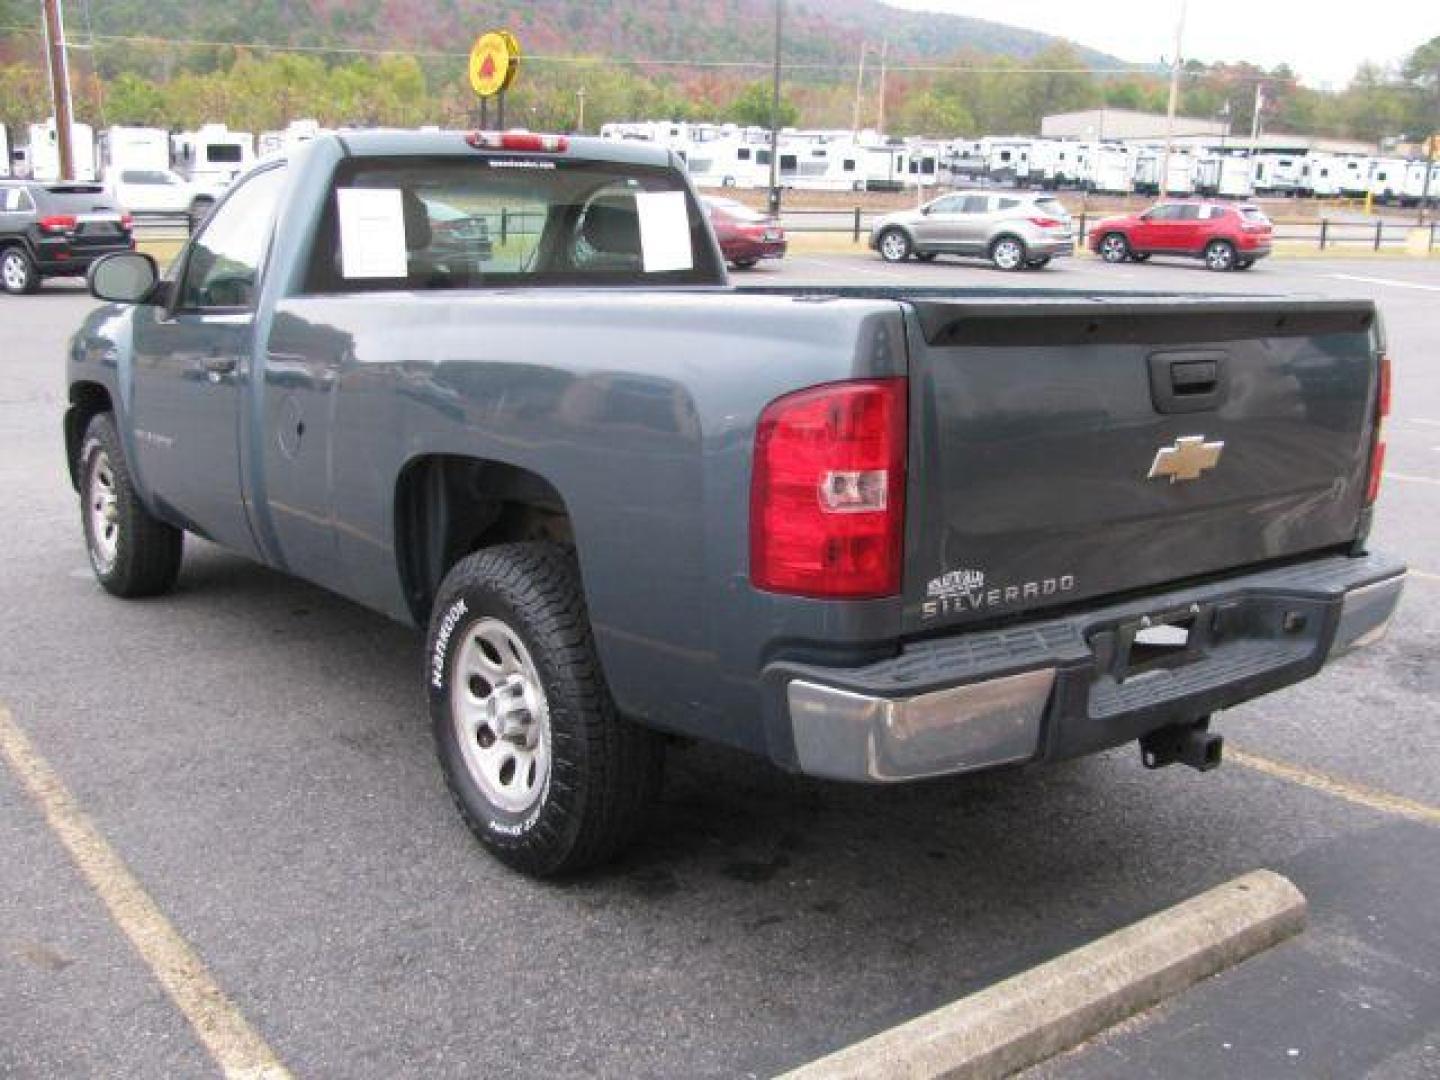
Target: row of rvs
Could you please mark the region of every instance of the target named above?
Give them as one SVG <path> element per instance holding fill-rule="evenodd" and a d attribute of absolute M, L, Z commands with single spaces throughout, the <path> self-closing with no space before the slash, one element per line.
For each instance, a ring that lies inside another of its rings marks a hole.
<path fill-rule="evenodd" d="M 993 184 L 1125 194 L 1223 196 L 1372 197 L 1379 202 L 1412 205 L 1426 198 L 1440 200 L 1440 163 L 1305 151 L 1290 152 L 1217 146 L 1174 145 L 1167 161 L 1163 145 L 1148 142 L 1080 141 L 990 137 L 971 140 L 887 140 L 872 132 L 786 130 L 779 135 L 776 173 L 780 186 L 800 190 L 887 190 Z M 682 156 L 697 187 L 768 188 L 771 175 L 771 135 L 767 129 L 726 124 L 648 121 L 606 124 L 600 132 L 603 138 L 657 142 Z"/>
<path fill-rule="evenodd" d="M 203 195 L 215 198 L 258 158 L 289 150 L 316 137 L 322 129 L 314 120 L 296 120 L 280 131 L 262 132 L 258 138 L 249 132 L 232 131 L 222 124 L 205 124 L 195 130 L 176 132 L 150 127 L 111 126 L 96 133 L 90 125 L 75 122 L 71 129 L 73 179 L 82 182 L 113 182 L 126 173 L 173 173 Z M 23 128 L 24 142 L 12 141 L 9 130 L 0 128 L 0 175 L 48 182 L 60 179 L 60 156 L 56 125 L 53 119 Z"/>

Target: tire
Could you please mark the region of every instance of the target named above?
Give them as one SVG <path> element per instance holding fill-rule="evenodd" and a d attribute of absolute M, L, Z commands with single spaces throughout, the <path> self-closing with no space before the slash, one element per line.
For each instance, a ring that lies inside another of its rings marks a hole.
<path fill-rule="evenodd" d="M 919 261 L 928 263 L 933 261 L 938 257 L 938 252 L 916 252 L 914 257 Z"/>
<path fill-rule="evenodd" d="M 991 262 L 1002 271 L 1018 271 L 1024 269 L 1027 261 L 1027 252 L 1024 243 L 1015 236 L 1001 236 L 992 243 L 989 254 Z"/>
<path fill-rule="evenodd" d="M 1204 250 L 1203 257 L 1207 268 L 1213 271 L 1222 272 L 1228 271 L 1234 268 L 1236 263 L 1235 247 L 1227 241 L 1221 240 L 1214 240 L 1209 243 Z"/>
<path fill-rule="evenodd" d="M 13 295 L 33 294 L 38 289 L 40 282 L 40 275 L 33 261 L 23 247 L 11 246 L 0 252 L 0 285 L 4 291 Z"/>
<path fill-rule="evenodd" d="M 1122 233 L 1111 232 L 1102 237 L 1097 249 L 1098 253 L 1103 260 L 1110 263 L 1119 263 L 1124 261 L 1133 254 L 1127 239 Z"/>
<path fill-rule="evenodd" d="M 1026 264 L 1026 268 L 1030 270 L 1040 270 L 1047 266 L 1051 261 L 1051 257 L 1047 256 L 1027 260 Z"/>
<path fill-rule="evenodd" d="M 1129 258 L 1136 263 L 1143 263 L 1147 261 L 1151 258 L 1151 253 L 1145 252 L 1132 252 Z"/>
<path fill-rule="evenodd" d="M 91 420 L 82 441 L 77 471 L 80 484 L 82 523 L 87 550 L 95 576 L 105 590 L 120 598 L 138 598 L 158 595 L 171 590 L 179 574 L 183 552 L 183 531 L 153 517 L 143 506 L 133 486 L 112 414 L 100 413 Z"/>
<path fill-rule="evenodd" d="M 441 583 L 429 625 L 425 672 L 433 734 L 446 783 L 467 825 L 494 856 L 513 869 L 538 877 L 562 876 L 608 861 L 636 836 L 660 787 L 664 748 L 659 736 L 617 715 L 598 661 L 573 553 L 553 543 L 516 543 L 484 549 L 459 561 Z M 499 703 L 509 700 L 509 710 L 498 713 Z"/>
<path fill-rule="evenodd" d="M 1235 269 L 1240 270 L 1249 270 L 1254 264 L 1255 260 L 1250 258 L 1242 258 L 1235 261 Z"/>
<path fill-rule="evenodd" d="M 882 233 L 878 239 L 877 248 L 881 256 L 885 261 L 895 263 L 902 262 L 912 254 L 913 247 L 907 234 L 902 229 L 892 228 Z"/>
<path fill-rule="evenodd" d="M 737 269 L 751 269 L 757 265 L 758 259 L 748 258 L 746 259 L 736 259 L 733 264 Z"/>

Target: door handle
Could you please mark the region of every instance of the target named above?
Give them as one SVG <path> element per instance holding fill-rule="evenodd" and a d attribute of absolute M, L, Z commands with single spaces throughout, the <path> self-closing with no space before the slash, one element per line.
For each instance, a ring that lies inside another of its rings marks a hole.
<path fill-rule="evenodd" d="M 212 355 L 203 358 L 202 365 L 205 371 L 211 376 L 217 378 L 234 372 L 236 365 L 236 360 L 234 356 Z"/>

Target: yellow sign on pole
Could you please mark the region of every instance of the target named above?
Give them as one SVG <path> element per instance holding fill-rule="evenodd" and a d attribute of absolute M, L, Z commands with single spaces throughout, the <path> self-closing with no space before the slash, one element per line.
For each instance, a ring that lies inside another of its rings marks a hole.
<path fill-rule="evenodd" d="M 476 39 L 470 53 L 468 71 L 470 84 L 475 93 L 482 98 L 488 98 L 503 92 L 513 81 L 518 70 L 521 53 L 517 39 L 507 31 L 491 30 Z"/>

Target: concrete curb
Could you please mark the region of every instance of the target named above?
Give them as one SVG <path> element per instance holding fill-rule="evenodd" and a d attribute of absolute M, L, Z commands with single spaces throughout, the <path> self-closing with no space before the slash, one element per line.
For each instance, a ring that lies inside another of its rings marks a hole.
<path fill-rule="evenodd" d="M 1302 931 L 1306 920 L 1307 900 L 1286 877 L 1261 869 L 1242 876 L 1058 958 L 786 1074 L 781 1080 L 857 1080 L 1003 1077 L 1077 1045 L 1110 1026 Z"/>

